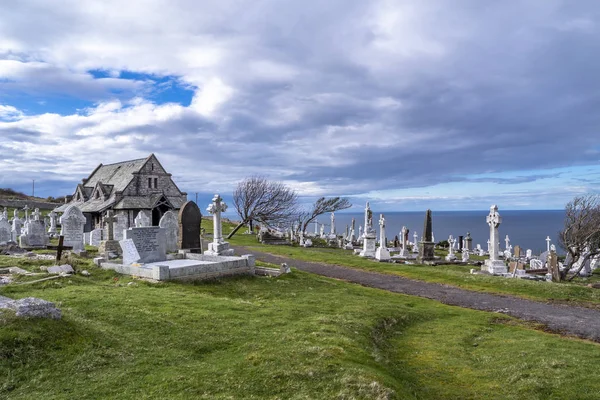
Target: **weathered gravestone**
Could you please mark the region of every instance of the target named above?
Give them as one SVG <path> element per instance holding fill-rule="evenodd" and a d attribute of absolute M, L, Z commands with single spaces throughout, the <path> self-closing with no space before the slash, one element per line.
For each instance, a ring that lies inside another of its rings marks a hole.
<path fill-rule="evenodd" d="M 21 235 L 19 239 L 20 247 L 44 247 L 48 244 L 48 239 L 44 225 L 42 221 L 36 220 L 30 220 L 25 223 L 24 231 Z"/>
<path fill-rule="evenodd" d="M 166 244 L 165 229 L 158 227 L 140 227 L 138 228 L 131 228 L 125 231 L 124 230 L 125 239 L 119 242 L 121 246 L 123 250 L 123 242 L 128 239 L 131 239 L 139 255 L 138 263 L 148 263 L 166 260 Z"/>
<path fill-rule="evenodd" d="M 113 227 L 114 233 L 113 231 L 114 240 L 118 241 L 123 239 L 123 234 L 124 230 L 128 229 L 129 227 L 128 221 L 129 222 L 127 213 L 120 212 L 115 215 L 116 219 L 116 223 L 115 221 Z"/>
<path fill-rule="evenodd" d="M 21 234 L 22 222 L 20 218 L 19 217 L 18 211 L 16 208 L 14 211 L 14 217 L 12 223 L 12 227 L 11 231 L 12 235 L 12 239 L 15 243 L 18 239 L 18 238 Z"/>
<path fill-rule="evenodd" d="M 178 218 L 179 229 L 178 242 L 178 249 L 186 249 L 195 250 L 201 253 L 201 241 L 200 237 L 201 221 L 202 216 L 196 203 L 192 201 L 188 201 L 181 207 Z"/>
<path fill-rule="evenodd" d="M 520 258 L 522 254 L 522 250 L 520 246 L 518 245 L 517 244 L 514 248 L 514 257 L 519 258 Z"/>
<path fill-rule="evenodd" d="M 93 230 L 89 233 L 89 245 L 98 247 L 100 245 L 101 241 L 105 239 L 106 238 L 103 229 L 98 228 Z"/>
<path fill-rule="evenodd" d="M 4 219 L 0 219 L 0 245 L 4 245 L 11 241 L 12 237 L 11 226 L 7 219 L 2 218 Z"/>
<path fill-rule="evenodd" d="M 166 246 L 167 252 L 177 252 L 178 233 L 179 229 L 177 216 L 171 211 L 167 211 L 162 217 L 159 222 L 159 227 L 165 229 L 166 241 Z"/>
<path fill-rule="evenodd" d="M 64 236 L 64 242 L 65 246 L 71 246 L 75 252 L 84 250 L 84 226 L 86 222 L 86 218 L 78 207 L 74 205 L 70 205 L 60 218 L 61 228 L 61 235 Z"/>

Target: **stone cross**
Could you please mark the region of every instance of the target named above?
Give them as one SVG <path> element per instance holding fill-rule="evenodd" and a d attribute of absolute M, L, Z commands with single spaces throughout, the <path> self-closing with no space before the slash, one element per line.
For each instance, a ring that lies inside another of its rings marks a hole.
<path fill-rule="evenodd" d="M 104 218 L 104 223 L 107 224 L 107 240 L 114 240 L 114 222 L 117 222 L 117 218 L 113 215 L 113 211 L 111 210 L 107 210 L 106 215 Z"/>
<path fill-rule="evenodd" d="M 35 208 L 34 213 L 33 212 L 34 219 L 35 221 L 39 221 L 40 219 L 40 215 L 39 208 Z"/>
<path fill-rule="evenodd" d="M 221 217 L 221 213 L 227 211 L 227 205 L 223 201 L 219 194 L 215 194 L 212 200 L 212 203 L 208 206 L 207 211 L 213 215 L 213 243 L 219 243 L 223 242 L 222 232 Z"/>
<path fill-rule="evenodd" d="M 447 254 L 451 256 L 454 255 L 454 249 L 453 247 L 456 242 L 457 242 L 456 239 L 455 240 L 451 234 L 448 239 L 449 247 L 449 254 Z"/>
<path fill-rule="evenodd" d="M 507 234 L 505 237 L 505 250 L 509 250 L 510 242 L 509 236 Z"/>
<path fill-rule="evenodd" d="M 384 214 L 380 214 L 379 222 L 380 230 L 380 245 L 381 247 L 385 247 L 386 245 L 386 238 L 385 225 L 385 221 Z"/>
<path fill-rule="evenodd" d="M 546 239 L 545 239 L 547 243 L 547 251 L 550 252 L 550 246 L 551 240 L 549 236 L 548 235 Z"/>
<path fill-rule="evenodd" d="M 14 219 L 19 219 L 19 214 L 18 209 L 15 209 L 13 215 L 14 215 Z"/>
<path fill-rule="evenodd" d="M 490 228 L 490 239 L 488 243 L 489 250 L 490 256 L 489 260 L 495 261 L 499 260 L 498 230 L 498 228 L 502 221 L 500 214 L 498 212 L 498 208 L 495 204 L 490 207 L 490 214 L 486 217 L 486 221 Z"/>
<path fill-rule="evenodd" d="M 330 231 L 331 235 L 335 235 L 336 234 L 335 223 L 335 217 L 334 212 L 331 212 L 331 226 Z"/>
<path fill-rule="evenodd" d="M 22 209 L 25 211 L 25 221 L 28 221 L 29 220 L 29 216 L 28 211 L 31 209 L 27 206 L 29 205 L 24 205 L 26 206 Z"/>

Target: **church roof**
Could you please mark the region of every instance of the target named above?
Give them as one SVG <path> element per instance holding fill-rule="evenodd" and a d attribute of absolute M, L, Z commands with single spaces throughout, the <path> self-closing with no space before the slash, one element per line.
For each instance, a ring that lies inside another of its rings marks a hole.
<path fill-rule="evenodd" d="M 100 165 L 83 184 L 86 188 L 90 187 L 93 189 L 99 181 L 105 186 L 112 186 L 113 191 L 123 191 L 132 180 L 135 172 L 139 172 L 149 157 L 141 159 L 126 161 L 113 164 L 104 165 L 100 164 Z"/>

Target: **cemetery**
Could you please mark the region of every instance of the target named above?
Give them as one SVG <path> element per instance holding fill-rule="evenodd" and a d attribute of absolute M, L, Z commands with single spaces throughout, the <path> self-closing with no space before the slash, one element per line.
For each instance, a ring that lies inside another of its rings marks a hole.
<path fill-rule="evenodd" d="M 334 397 L 359 391 L 367 398 L 402 398 L 415 390 L 425 398 L 460 396 L 463 385 L 475 388 L 481 396 L 492 397 L 499 391 L 489 386 L 510 378 L 506 373 L 497 374 L 500 365 L 510 362 L 523 347 L 530 351 L 528 371 L 555 393 L 572 393 L 556 382 L 560 372 L 542 362 L 547 359 L 574 365 L 572 378 L 585 394 L 596 389 L 583 372 L 594 365 L 589 342 L 568 340 L 531 329 L 530 322 L 513 319 L 502 312 L 480 313 L 479 301 L 470 291 L 548 302 L 569 302 L 593 311 L 600 303 L 600 275 L 595 273 L 599 259 L 595 255 L 572 267 L 582 272 L 574 283 L 553 283 L 552 271 L 570 265 L 568 257 L 560 262 L 554 245 L 548 236 L 545 253 L 537 254 L 516 244 L 502 228 L 502 213 L 494 204 L 481 222 L 490 231 L 487 248 L 474 244 L 470 233 L 459 232 L 436 244 L 434 236 L 435 219 L 430 209 L 424 213 L 422 235 L 405 224 L 397 234 L 389 232 L 387 214 L 374 212 L 367 201 L 359 228 L 354 219 L 343 229 L 337 229 L 335 212 L 326 213 L 328 223 L 311 222 L 309 231 L 301 231 L 298 226 L 278 227 L 259 226 L 254 230 L 226 239 L 237 223 L 222 218 L 229 205 L 216 193 L 206 208 L 205 217 L 193 200 L 181 203 L 178 209 L 164 209 L 157 221 L 150 210 L 141 209 L 129 215 L 111 207 L 91 219 L 73 200 L 43 216 L 40 211 L 25 206 L 0 215 L 0 308 L 0 323 L 13 329 L 0 334 L 0 345 L 18 353 L 36 345 L 43 357 L 69 360 L 64 366 L 49 362 L 48 380 L 42 381 L 39 389 L 49 393 L 73 384 L 77 393 L 103 397 L 117 397 L 123 395 L 115 385 L 85 385 L 84 375 L 92 374 L 102 383 L 105 367 L 125 375 L 120 384 L 130 388 L 138 385 L 137 374 L 167 374 L 168 380 L 153 383 L 152 390 L 187 399 L 190 392 L 232 393 L 229 378 L 211 379 L 213 372 L 240 382 L 237 397 L 244 398 L 249 393 L 258 398 L 266 386 L 254 377 L 257 372 L 274 383 L 286 398 L 301 392 L 308 397 Z M 405 279 L 432 285 L 441 284 L 464 290 L 457 308 L 436 302 L 432 288 L 414 289 L 407 307 L 405 298 L 388 291 L 354 285 L 350 277 L 326 278 L 313 275 L 326 265 Z M 0 370 L 17 371 L 11 381 L 0 386 L 0 393 L 30 394 L 23 384 L 38 367 L 24 369 L 0 360 Z M 416 348 L 429 354 L 437 354 L 441 346 L 453 356 L 416 364 L 405 349 Z M 530 391 L 529 383 L 518 383 L 499 390 L 508 397 Z M 81 369 L 78 359 L 81 350 L 92 360 L 87 369 Z M 593 329 L 577 332 L 578 336 L 596 341 L 600 340 Z M 494 361 L 484 367 L 473 359 L 492 356 Z M 468 373 L 447 374 L 448 363 Z M 29 354 L 26 363 L 41 365 L 36 354 Z M 185 353 L 188 361 L 180 367 L 172 363 Z M 182 372 L 195 375 L 193 380 L 177 381 Z M 157 355 L 169 367 L 156 369 Z M 22 336 L 23 347 L 11 340 L 12 335 Z M 347 369 L 330 369 L 328 359 Z M 273 363 L 285 366 L 285 372 L 268 367 Z M 246 355 L 244 361 L 237 358 L 240 347 Z M 372 358 L 372 349 L 387 360 Z M 265 251 L 274 261 L 264 261 Z M 406 381 L 416 388 L 406 391 Z M 302 271 L 303 262 L 312 273 Z M 77 331 L 79 341 L 70 340 Z M 298 381 L 308 380 L 298 388 Z"/>

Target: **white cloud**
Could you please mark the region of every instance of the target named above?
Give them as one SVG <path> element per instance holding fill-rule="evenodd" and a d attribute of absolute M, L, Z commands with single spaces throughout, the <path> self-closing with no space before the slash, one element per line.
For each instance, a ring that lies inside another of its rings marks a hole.
<path fill-rule="evenodd" d="M 21 111 L 14 107 L 13 106 L 5 105 L 0 104 L 0 120 L 16 120 L 22 118 L 23 114 Z"/>

